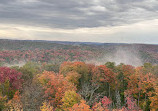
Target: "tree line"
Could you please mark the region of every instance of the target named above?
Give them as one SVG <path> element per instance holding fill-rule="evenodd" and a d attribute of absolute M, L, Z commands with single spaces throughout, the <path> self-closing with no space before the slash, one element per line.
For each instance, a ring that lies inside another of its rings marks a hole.
<path fill-rule="evenodd" d="M 153 65 L 149 63 L 145 63 L 144 65 L 139 67 L 135 67 L 130 65 L 121 64 L 117 65 L 113 62 L 108 62 L 102 65 L 86 64 L 88 63 L 77 61 L 79 62 L 63 62 L 61 65 L 57 64 L 40 63 L 28 62 L 24 66 L 20 67 L 16 66 L 8 67 L 0 67 L 0 110 L 5 111 L 139 111 L 137 110 L 150 111 L 148 110 L 154 111 L 158 110 L 158 65 Z"/>

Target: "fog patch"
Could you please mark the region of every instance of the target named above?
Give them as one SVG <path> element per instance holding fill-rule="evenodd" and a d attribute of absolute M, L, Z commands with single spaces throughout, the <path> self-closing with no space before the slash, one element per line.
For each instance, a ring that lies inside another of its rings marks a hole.
<path fill-rule="evenodd" d="M 25 65 L 27 63 L 25 61 L 21 61 L 17 63 L 10 63 L 12 64 L 5 63 L 4 66 L 10 67 L 14 66 L 18 66 L 21 67 Z"/>
<path fill-rule="evenodd" d="M 136 46 L 128 46 L 130 47 L 124 46 L 117 46 L 115 47 L 113 47 L 115 48 L 110 50 L 110 48 L 108 51 L 104 51 L 107 53 L 104 53 L 103 57 L 94 59 L 93 60 L 85 61 L 87 63 L 91 63 L 97 65 L 101 65 L 106 63 L 107 62 L 115 62 L 116 64 L 117 65 L 121 63 L 122 63 L 135 66 L 141 66 L 143 63 L 141 57 L 139 53 L 139 48 Z"/>

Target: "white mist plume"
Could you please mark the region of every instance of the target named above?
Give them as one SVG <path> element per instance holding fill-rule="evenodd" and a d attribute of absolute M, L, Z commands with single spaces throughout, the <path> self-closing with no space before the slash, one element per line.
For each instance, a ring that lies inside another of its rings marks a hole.
<path fill-rule="evenodd" d="M 15 66 L 17 66 L 21 67 L 25 65 L 27 63 L 24 61 L 19 61 L 21 62 L 8 64 L 7 63 L 3 65 L 9 67 Z"/>
<path fill-rule="evenodd" d="M 111 49 L 113 50 L 109 53 L 105 53 L 103 57 L 96 60 L 85 61 L 88 63 L 92 63 L 98 65 L 105 64 L 107 62 L 115 62 L 116 64 L 117 65 L 121 63 L 122 63 L 135 66 L 139 66 L 143 64 L 141 58 L 140 53 L 139 55 L 138 47 L 130 46 L 131 47 L 123 46 L 125 47 L 121 46 L 117 46 L 119 47 L 115 47 L 115 49 Z"/>

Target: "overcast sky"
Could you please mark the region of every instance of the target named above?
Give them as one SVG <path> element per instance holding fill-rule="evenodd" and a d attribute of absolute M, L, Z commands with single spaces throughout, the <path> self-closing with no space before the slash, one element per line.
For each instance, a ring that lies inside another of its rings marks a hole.
<path fill-rule="evenodd" d="M 94 42 L 98 42 L 129 43 L 143 43 L 158 44 L 158 0 L 0 0 L 0 39 L 17 39 L 44 40 L 67 41 L 75 41 Z"/>

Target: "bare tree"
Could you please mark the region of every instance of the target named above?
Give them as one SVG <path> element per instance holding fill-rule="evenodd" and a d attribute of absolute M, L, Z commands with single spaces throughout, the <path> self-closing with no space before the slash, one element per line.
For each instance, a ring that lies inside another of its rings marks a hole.
<path fill-rule="evenodd" d="M 31 83 L 24 86 L 23 89 L 21 100 L 23 106 L 23 110 L 26 111 L 39 111 L 40 109 L 40 107 L 44 99 L 43 97 L 44 93 L 43 89 L 39 84 L 33 83 L 31 81 Z"/>
<path fill-rule="evenodd" d="M 119 110 L 121 107 L 121 99 L 119 91 L 116 90 L 115 92 L 116 98 L 116 106 Z"/>
<path fill-rule="evenodd" d="M 80 91 L 79 92 L 80 95 L 86 100 L 89 105 L 91 105 L 96 101 L 103 95 L 99 93 L 96 93 L 96 91 L 99 87 L 100 86 L 94 83 L 90 84 L 91 83 L 84 83 L 82 86 Z"/>

